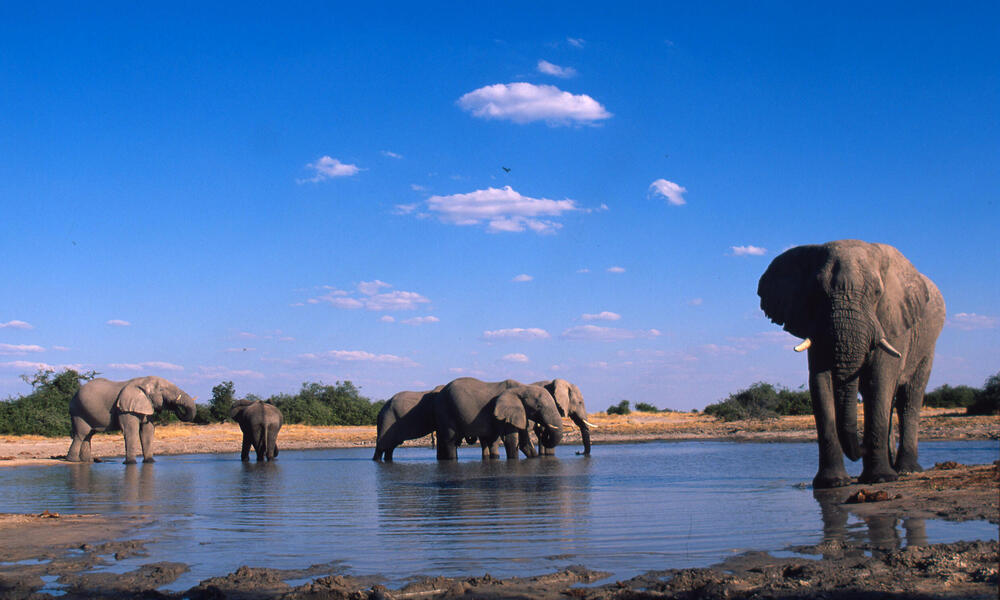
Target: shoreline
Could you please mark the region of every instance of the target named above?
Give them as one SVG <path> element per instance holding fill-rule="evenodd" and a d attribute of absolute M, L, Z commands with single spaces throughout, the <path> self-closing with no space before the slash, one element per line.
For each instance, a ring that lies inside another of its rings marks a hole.
<path fill-rule="evenodd" d="M 701 413 L 633 413 L 629 415 L 608 415 L 604 413 L 591 413 L 587 419 L 597 427 L 590 433 L 593 445 L 663 441 L 723 441 L 773 443 L 816 442 L 813 416 L 788 416 L 766 421 L 745 421 L 723 422 Z M 231 423 L 200 425 L 180 423 L 157 427 L 154 439 L 154 455 L 211 454 L 239 454 L 242 437 L 238 425 Z M 1000 440 L 1000 419 L 995 416 L 966 416 L 963 409 L 924 409 L 921 414 L 920 441 L 944 440 L 951 441 Z M 283 426 L 277 440 L 280 450 L 352 448 L 373 448 L 376 436 L 375 426 L 314 426 L 292 424 Z M 63 458 L 69 446 L 69 437 L 16 436 L 2 435 L 0 439 L 0 467 L 54 464 L 69 464 Z M 113 461 L 124 456 L 124 442 L 120 432 L 95 435 L 92 443 L 94 456 Z M 581 444 L 579 430 L 567 419 L 564 423 L 563 454 Z M 429 437 L 405 442 L 404 447 L 430 447 Z"/>

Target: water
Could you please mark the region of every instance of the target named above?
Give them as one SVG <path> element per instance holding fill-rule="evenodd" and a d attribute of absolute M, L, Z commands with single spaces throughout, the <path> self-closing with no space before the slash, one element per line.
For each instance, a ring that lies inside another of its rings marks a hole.
<path fill-rule="evenodd" d="M 793 545 L 818 543 L 825 538 L 851 538 L 888 546 L 996 538 L 997 527 L 986 522 L 954 523 L 918 519 L 861 521 L 838 504 L 820 503 L 807 486 L 816 469 L 816 444 L 756 444 L 721 442 L 666 442 L 595 446 L 593 457 L 574 456 L 572 447 L 560 448 L 558 458 L 480 462 L 478 449 L 463 449 L 458 462 L 437 463 L 431 449 L 397 448 L 394 464 L 370 461 L 371 449 L 284 451 L 276 463 L 240 463 L 238 454 L 163 456 L 153 465 L 94 464 L 0 469 L 0 511 L 123 514 L 152 514 L 158 518 L 141 535 L 150 539 L 148 556 L 123 560 L 108 568 L 123 572 L 145 563 L 165 560 L 186 562 L 192 569 L 167 589 L 185 589 L 206 578 L 231 572 L 243 564 L 292 570 L 327 562 L 329 571 L 383 576 L 392 584 L 418 574 L 512 576 L 545 573 L 574 563 L 612 572 L 619 580 L 653 569 L 706 566 L 743 550 L 780 551 Z M 994 462 L 1000 455 L 1000 443 L 988 442 L 922 442 L 921 461 L 927 467 L 947 459 L 970 464 Z M 852 475 L 860 473 L 860 462 L 847 465 Z"/>

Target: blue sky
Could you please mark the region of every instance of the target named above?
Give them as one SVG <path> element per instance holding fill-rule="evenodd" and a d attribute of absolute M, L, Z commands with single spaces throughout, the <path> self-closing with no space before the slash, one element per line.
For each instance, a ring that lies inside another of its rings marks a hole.
<path fill-rule="evenodd" d="M 760 313 L 755 285 L 771 259 L 788 247 L 850 237 L 893 244 L 938 285 L 949 307 L 930 385 L 980 384 L 1000 367 L 999 195 L 1000 183 L 1000 11 L 992 3 L 804 6 L 788 4 L 573 3 L 387 4 L 376 10 L 340 5 L 295 3 L 284 6 L 106 3 L 99 10 L 58 3 L 0 9 L 0 398 L 29 390 L 18 376 L 41 366 L 93 369 L 114 380 L 160 373 L 206 401 L 217 382 L 234 380 L 239 395 L 296 391 L 302 382 L 352 380 L 372 399 L 434 386 L 460 376 L 527 381 L 563 377 L 579 384 L 592 411 L 624 399 L 680 409 L 700 408 L 760 379 L 798 388 L 807 381 L 805 357 L 790 351 L 795 341 Z"/>

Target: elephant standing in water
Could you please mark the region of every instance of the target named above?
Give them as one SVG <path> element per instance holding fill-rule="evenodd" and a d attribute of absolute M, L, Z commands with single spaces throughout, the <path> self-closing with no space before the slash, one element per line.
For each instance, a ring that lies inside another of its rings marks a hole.
<path fill-rule="evenodd" d="M 373 460 L 392 461 L 393 450 L 407 440 L 416 439 L 435 433 L 434 407 L 434 398 L 445 386 L 439 386 L 430 391 L 406 391 L 397 393 L 382 406 L 377 418 L 377 438 Z"/>
<path fill-rule="evenodd" d="M 249 453 L 251 445 L 256 452 L 258 462 L 265 460 L 273 460 L 279 453 L 276 440 L 283 422 L 282 412 L 274 405 L 258 400 L 248 400 L 244 399 L 233 403 L 229 414 L 240 426 L 243 436 L 241 455 L 241 460 L 245 462 L 249 460 Z"/>
<path fill-rule="evenodd" d="M 535 385 L 524 385 L 512 380 L 491 383 L 472 378 L 459 378 L 449 383 L 434 396 L 435 424 L 437 435 L 437 456 L 439 460 L 453 460 L 457 458 L 457 448 L 463 438 L 477 437 L 485 453 L 489 448 L 491 457 L 496 456 L 495 441 L 503 439 L 508 460 L 518 458 L 518 442 L 526 434 L 529 420 L 541 424 L 540 444 L 548 448 L 556 446 L 561 439 L 561 418 L 552 395 L 543 388 Z"/>
<path fill-rule="evenodd" d="M 580 430 L 583 447 L 583 455 L 589 456 L 591 450 L 590 429 L 598 427 L 586 420 L 587 412 L 582 394 L 577 386 L 564 379 L 554 379 L 549 381 L 541 381 L 533 384 L 544 388 L 552 395 L 561 416 L 570 418 Z M 538 454 L 554 454 L 554 448 L 548 448 L 539 443 Z M 531 441 L 526 444 L 522 441 L 521 445 L 523 449 L 527 446 L 533 450 Z M 539 431 L 536 423 L 528 429 L 533 429 L 537 435 Z"/>
<path fill-rule="evenodd" d="M 759 281 L 760 307 L 771 320 L 804 341 L 795 350 L 808 350 L 809 385 L 819 444 L 819 470 L 813 481 L 814 488 L 838 487 L 852 482 L 844 468 L 842 453 L 852 460 L 863 457 L 862 483 L 892 481 L 901 473 L 922 470 L 916 459 L 920 411 L 933 360 L 935 344 L 945 319 L 945 303 L 937 287 L 895 248 L 851 239 L 792 248 L 775 258 Z M 890 457 L 892 408 L 895 403 L 900 429 L 899 446 L 894 465 Z M 864 403 L 864 440 L 859 444 L 857 429 L 857 400 L 859 389 Z"/>
<path fill-rule="evenodd" d="M 167 380 L 156 376 L 147 376 L 120 382 L 99 378 L 92 380 L 81 386 L 70 402 L 71 429 L 72 441 L 65 460 L 73 462 L 92 462 L 91 439 L 95 432 L 122 430 L 125 441 L 125 464 L 134 464 L 140 444 L 145 462 L 153 462 L 153 444 L 154 426 L 151 420 L 152 415 L 163 408 L 173 409 L 182 421 L 192 421 L 196 413 L 195 399 Z"/>

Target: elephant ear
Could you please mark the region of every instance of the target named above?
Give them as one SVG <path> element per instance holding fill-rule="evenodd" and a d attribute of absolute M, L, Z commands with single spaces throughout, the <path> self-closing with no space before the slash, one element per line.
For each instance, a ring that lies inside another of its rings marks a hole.
<path fill-rule="evenodd" d="M 911 328 L 920 320 L 930 296 L 930 292 L 926 279 L 896 248 L 883 244 L 875 244 L 881 250 L 880 273 L 882 280 L 883 290 L 876 309 L 878 320 L 888 338 L 895 338 Z"/>
<path fill-rule="evenodd" d="M 235 420 L 241 412 L 253 403 L 253 400 L 241 399 L 243 400 L 238 400 L 232 403 L 230 411 L 230 417 Z"/>
<path fill-rule="evenodd" d="M 516 428 L 521 429 L 527 429 L 527 418 L 525 409 L 520 398 L 515 392 L 508 390 L 496 397 L 493 410 L 495 418 L 499 420 L 510 424 Z"/>
<path fill-rule="evenodd" d="M 805 245 L 789 249 L 774 259 L 759 280 L 757 294 L 761 298 L 760 307 L 773 323 L 780 325 L 791 334 L 801 338 L 806 338 L 813 334 L 810 330 L 813 319 L 812 313 L 816 295 L 820 292 L 817 275 L 828 257 L 828 248 L 820 245 Z"/>
<path fill-rule="evenodd" d="M 551 382 L 550 386 L 543 386 L 550 392 L 554 399 L 560 416 L 565 416 L 570 413 L 571 401 L 571 391 L 574 386 L 564 379 L 556 379 Z"/>
<path fill-rule="evenodd" d="M 116 401 L 119 412 L 125 412 L 144 415 L 152 415 L 154 412 L 153 404 L 149 397 L 140 385 L 134 382 L 129 382 L 120 392 Z"/>

